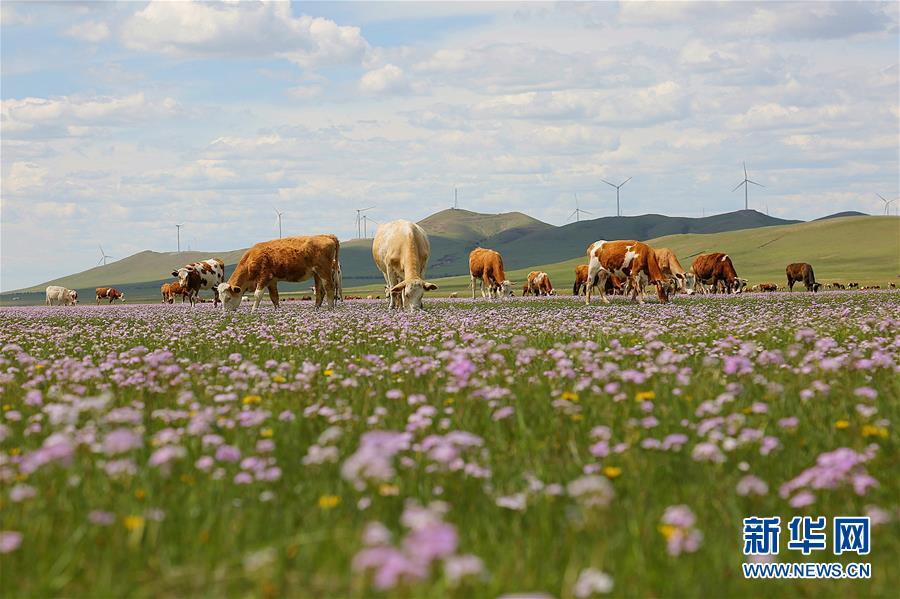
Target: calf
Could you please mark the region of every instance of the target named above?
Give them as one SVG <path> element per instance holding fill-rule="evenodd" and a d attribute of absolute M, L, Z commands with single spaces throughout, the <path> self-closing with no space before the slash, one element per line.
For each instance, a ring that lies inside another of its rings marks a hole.
<path fill-rule="evenodd" d="M 482 297 L 503 297 L 512 295 L 511 283 L 506 277 L 503 264 L 502 256 L 494 250 L 483 248 L 475 248 L 470 254 L 469 258 L 470 280 L 472 299 L 475 299 L 475 288 L 476 280 L 480 279 Z"/>
<path fill-rule="evenodd" d="M 96 297 L 96 302 L 99 306 L 100 301 L 104 299 L 108 299 L 110 304 L 117 299 L 124 303 L 124 294 L 115 288 L 109 287 L 101 287 L 95 289 Z"/>
<path fill-rule="evenodd" d="M 45 305 L 76 305 L 78 302 L 78 296 L 77 291 L 68 289 L 64 287 L 52 285 L 45 288 L 46 296 Z"/>
<path fill-rule="evenodd" d="M 817 292 L 822 285 L 816 282 L 812 266 L 807 263 L 791 263 L 786 268 L 787 286 L 792 293 L 793 285 L 797 282 L 803 282 L 807 291 Z"/>
<path fill-rule="evenodd" d="M 537 271 L 531 271 L 523 287 L 523 296 L 531 294 L 537 296 L 543 295 L 550 296 L 555 294 L 549 275 L 545 272 Z"/>
<path fill-rule="evenodd" d="M 375 263 L 385 278 L 386 290 L 391 308 L 402 308 L 408 310 L 421 309 L 423 296 L 425 291 L 437 290 L 437 286 L 423 279 L 430 253 L 430 244 L 426 233 L 419 225 L 405 220 L 397 220 L 379 226 L 373 241 L 372 252 Z"/>
<path fill-rule="evenodd" d="M 161 286 L 161 294 L 163 298 L 163 303 L 173 303 L 176 296 L 180 295 L 182 304 L 188 291 L 180 284 L 182 283 L 176 281 L 171 283 L 166 283 Z"/>
<path fill-rule="evenodd" d="M 610 241 L 600 240 L 590 245 L 587 251 L 589 260 L 588 281 L 594 281 L 597 277 L 601 300 L 605 303 L 609 303 L 606 294 L 607 279 L 612 275 L 626 281 L 626 289 L 630 289 L 633 300 L 643 304 L 642 290 L 647 283 L 656 286 L 658 297 L 661 303 L 668 303 L 668 298 L 664 286 L 665 282 L 654 252 L 650 246 L 634 240 Z M 587 285 L 586 304 L 590 303 L 593 285 Z"/>
<path fill-rule="evenodd" d="M 212 289 L 214 296 L 214 305 L 217 306 L 220 300 L 218 288 L 224 281 L 224 262 L 218 258 L 212 258 L 207 260 L 192 263 L 171 272 L 172 276 L 176 277 L 184 288 L 196 291 L 195 295 L 199 295 L 199 290 Z M 193 284 L 188 281 L 189 277 L 193 279 Z M 193 305 L 195 301 L 193 295 L 191 303 Z M 191 277 L 191 273 L 195 272 L 196 276 Z"/>
<path fill-rule="evenodd" d="M 334 308 L 336 284 L 334 279 L 336 271 L 335 264 L 339 259 L 339 241 L 335 235 L 325 235 L 288 237 L 255 244 L 245 252 L 227 283 L 219 283 L 217 297 L 221 296 L 224 310 L 233 312 L 240 305 L 242 295 L 252 287 L 255 291 L 251 313 L 255 313 L 266 289 L 275 308 L 279 307 L 279 297 L 277 287 L 278 281 L 299 282 L 312 277 L 315 283 L 316 307 L 321 307 L 326 296 L 329 308 Z"/>
<path fill-rule="evenodd" d="M 696 283 L 700 283 L 700 289 L 705 292 L 704 284 L 711 285 L 712 293 L 717 293 L 720 281 L 726 293 L 740 293 L 744 283 L 738 278 L 732 262 L 729 256 L 723 253 L 700 254 L 696 257 L 691 267 L 691 273 L 695 276 Z"/>
<path fill-rule="evenodd" d="M 669 280 L 674 282 L 676 291 L 681 291 L 690 294 L 694 294 L 694 277 L 685 271 L 672 250 L 668 248 L 659 248 L 654 250 L 661 271 L 664 277 Z"/>

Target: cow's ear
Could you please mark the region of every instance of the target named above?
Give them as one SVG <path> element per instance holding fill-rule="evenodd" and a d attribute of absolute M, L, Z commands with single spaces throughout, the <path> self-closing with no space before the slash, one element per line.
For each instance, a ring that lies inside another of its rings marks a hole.
<path fill-rule="evenodd" d="M 425 282 L 423 286 L 425 290 L 430 291 L 432 291 L 438 289 L 437 285 L 434 284 L 430 282 Z"/>
<path fill-rule="evenodd" d="M 232 293 L 236 295 L 240 295 L 242 290 L 240 286 L 232 286 L 230 289 Z"/>
<path fill-rule="evenodd" d="M 397 284 L 390 289 L 390 294 L 401 292 L 406 286 L 406 281 L 401 281 L 401 282 Z"/>
<path fill-rule="evenodd" d="M 172 274 L 173 277 L 178 277 L 179 275 L 177 270 L 173 270 L 171 274 Z"/>

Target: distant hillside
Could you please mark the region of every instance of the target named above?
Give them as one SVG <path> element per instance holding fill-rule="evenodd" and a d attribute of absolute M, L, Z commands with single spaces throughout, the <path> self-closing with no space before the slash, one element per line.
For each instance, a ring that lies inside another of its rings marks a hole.
<path fill-rule="evenodd" d="M 845 211 L 814 219 L 819 221 L 831 219 L 836 218 L 840 218 L 858 216 L 870 216 L 865 213 L 860 212 L 856 211 Z"/>
<path fill-rule="evenodd" d="M 607 217 L 573 223 L 557 227 L 518 212 L 499 214 L 483 214 L 457 209 L 447 209 L 430 216 L 420 222 L 429 235 L 431 250 L 427 276 L 435 278 L 466 274 L 468 270 L 468 254 L 475 247 L 489 247 L 502 252 L 507 269 L 559 262 L 582 254 L 590 243 L 598 239 L 632 239 L 645 240 L 666 235 L 690 233 L 711 233 L 791 224 L 798 222 L 773 218 L 755 211 L 740 211 L 701 218 L 669 217 L 655 214 L 632 217 Z M 3 301 L 29 292 L 40 293 L 50 284 L 64 285 L 89 296 L 97 286 L 116 286 L 132 297 L 149 298 L 156 297 L 161 283 L 169 280 L 172 269 L 189 262 L 214 256 L 222 258 L 226 265 L 226 274 L 230 274 L 246 248 L 227 251 L 166 253 L 144 251 L 112 263 L 3 295 Z M 352 287 L 380 282 L 382 277 L 371 258 L 371 238 L 341 242 L 341 258 L 345 287 Z M 309 283 L 281 285 L 286 291 L 308 288 Z"/>
<path fill-rule="evenodd" d="M 820 282 L 845 282 L 856 281 L 862 284 L 878 284 L 885 287 L 900 275 L 900 217 L 853 216 L 781 226 L 768 227 L 712 234 L 673 235 L 647 240 L 653 247 L 670 247 L 677 255 L 684 268 L 688 270 L 696 254 L 714 251 L 726 251 L 734 262 L 738 274 L 753 283 L 765 282 L 784 283 L 786 265 L 792 262 L 810 262 Z M 586 257 L 582 255 L 565 261 L 508 270 L 507 275 L 519 287 L 530 270 L 542 270 L 548 273 L 554 285 L 563 292 L 570 292 L 576 265 L 586 263 Z M 469 280 L 468 275 L 445 278 L 428 277 L 440 287 L 440 294 L 456 291 L 467 291 Z M 379 284 L 353 290 L 353 294 L 379 292 Z"/>

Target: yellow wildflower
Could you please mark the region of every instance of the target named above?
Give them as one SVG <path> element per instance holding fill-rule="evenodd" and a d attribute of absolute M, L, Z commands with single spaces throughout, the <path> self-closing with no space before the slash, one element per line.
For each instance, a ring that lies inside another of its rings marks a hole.
<path fill-rule="evenodd" d="M 878 426 L 872 425 L 867 424 L 862 427 L 861 433 L 863 437 L 877 436 L 883 438 L 888 438 L 889 433 L 887 428 Z"/>
<path fill-rule="evenodd" d="M 621 468 L 613 466 L 605 466 L 603 470 L 604 475 L 611 479 L 616 478 L 620 476 L 622 471 Z"/>
<path fill-rule="evenodd" d="M 274 434 L 274 432 L 272 428 L 263 428 L 265 429 L 261 429 L 260 434 L 263 438 L 271 438 Z"/>
<path fill-rule="evenodd" d="M 146 496 L 146 492 L 142 488 L 138 488 L 134 493 L 134 496 L 139 500 L 143 500 Z"/>
<path fill-rule="evenodd" d="M 319 508 L 324 510 L 331 509 L 337 506 L 341 501 L 339 496 L 333 495 L 321 495 L 318 501 Z"/>
<path fill-rule="evenodd" d="M 137 515 L 130 515 L 124 518 L 124 524 L 125 528 L 131 531 L 139 530 L 143 528 L 146 520 L 142 517 Z"/>
<path fill-rule="evenodd" d="M 561 398 L 568 401 L 575 402 L 579 401 L 579 397 L 577 393 L 571 391 L 567 391 L 562 393 Z"/>
<path fill-rule="evenodd" d="M 33 367 L 37 370 L 41 370 L 41 369 L 45 368 L 46 365 L 44 364 L 38 364 Z"/>
<path fill-rule="evenodd" d="M 323 372 L 324 376 L 329 377 L 333 376 L 334 372 L 333 369 L 327 369 Z"/>
<path fill-rule="evenodd" d="M 21 448 L 17 447 L 15 447 L 10 449 L 10 452 L 9 452 L 11 456 L 18 456 L 21 452 Z"/>
<path fill-rule="evenodd" d="M 835 428 L 842 430 L 845 429 L 849 428 L 850 424 L 850 422 L 846 420 L 839 420 L 835 422 Z"/>
<path fill-rule="evenodd" d="M 262 398 L 258 395 L 248 395 L 243 398 L 242 403 L 245 405 L 256 404 L 260 403 Z"/>
<path fill-rule="evenodd" d="M 8 411 L 12 409 L 12 406 L 9 404 L 4 404 L 2 407 L 3 411 Z"/>
<path fill-rule="evenodd" d="M 392 484 L 384 483 L 379 486 L 379 494 L 383 496 L 395 496 L 399 494 L 399 486 Z"/>
<path fill-rule="evenodd" d="M 644 391 L 638 392 L 635 396 L 635 401 L 642 401 L 653 400 L 656 396 L 655 391 L 649 390 L 651 391 Z"/>
<path fill-rule="evenodd" d="M 664 524 L 658 526 L 658 530 L 667 540 L 672 537 L 673 533 L 674 535 L 678 528 L 672 525 Z"/>
<path fill-rule="evenodd" d="M 286 378 L 280 375 L 276 375 L 272 377 L 272 381 L 276 383 L 284 383 L 286 382 Z"/>

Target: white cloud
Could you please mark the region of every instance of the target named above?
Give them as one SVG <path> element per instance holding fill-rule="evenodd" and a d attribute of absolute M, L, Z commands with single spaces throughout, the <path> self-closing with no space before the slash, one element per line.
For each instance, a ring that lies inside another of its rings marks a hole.
<path fill-rule="evenodd" d="M 129 48 L 184 57 L 228 57 L 247 56 L 260 57 L 275 56 L 285 58 L 305 67 L 314 67 L 323 65 L 359 62 L 368 47 L 358 27 L 340 26 L 328 19 L 306 16 L 292 17 L 290 4 L 285 2 L 239 3 L 209 3 L 193 1 L 168 2 L 155 0 L 133 15 L 125 24 L 122 31 L 122 40 Z"/>
<path fill-rule="evenodd" d="M 34 163 L 16 162 L 11 165 L 10 170 L 7 176 L 3 177 L 2 186 L 5 192 L 10 193 L 18 193 L 33 188 L 41 186 L 43 184 L 48 173 L 47 169 L 42 167 Z"/>
<path fill-rule="evenodd" d="M 369 71 L 363 75 L 360 81 L 360 90 L 369 94 L 396 94 L 403 93 L 409 90 L 409 84 L 402 68 L 392 64 L 387 64 L 382 67 Z"/>
<path fill-rule="evenodd" d="M 92 43 L 98 43 L 106 39 L 110 36 L 110 30 L 108 26 L 105 22 L 86 21 L 74 25 L 66 31 L 66 35 L 81 40 Z"/>
<path fill-rule="evenodd" d="M 173 98 L 164 98 L 158 101 L 149 101 L 142 92 L 126 96 L 112 97 L 93 97 L 87 98 L 63 96 L 52 98 L 40 98 L 32 97 L 4 100 L 0 104 L 4 133 L 13 137 L 28 134 L 47 136 L 83 135 L 88 131 L 87 126 L 104 127 L 122 126 L 145 121 L 156 117 L 174 114 L 180 107 Z"/>

